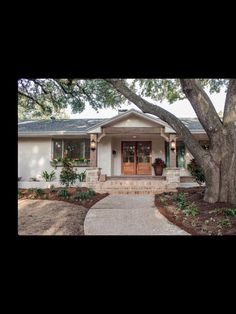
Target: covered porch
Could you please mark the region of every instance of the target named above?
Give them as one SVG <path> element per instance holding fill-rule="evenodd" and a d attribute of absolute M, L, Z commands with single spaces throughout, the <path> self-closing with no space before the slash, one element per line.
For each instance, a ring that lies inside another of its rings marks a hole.
<path fill-rule="evenodd" d="M 148 136 L 144 134 L 139 134 L 135 135 L 129 134 L 112 134 L 102 138 L 97 144 L 97 162 L 96 166 L 100 168 L 102 173 L 110 177 L 119 176 L 132 176 L 136 177 L 143 176 L 155 176 L 154 167 L 153 169 L 152 164 L 156 158 L 160 158 L 170 167 L 176 167 L 176 150 L 171 150 L 170 147 L 169 142 L 159 134 L 148 134 Z"/>
<path fill-rule="evenodd" d="M 119 115 L 107 123 L 104 123 L 94 129 L 90 130 L 91 147 L 94 146 L 90 153 L 91 166 L 101 168 L 101 173 L 109 177 L 120 176 L 156 176 L 152 164 L 156 158 L 160 158 L 166 163 L 167 167 L 176 168 L 178 162 L 176 136 L 175 131 L 170 128 L 166 123 L 158 119 L 144 115 L 141 113 L 129 111 L 128 113 Z"/>

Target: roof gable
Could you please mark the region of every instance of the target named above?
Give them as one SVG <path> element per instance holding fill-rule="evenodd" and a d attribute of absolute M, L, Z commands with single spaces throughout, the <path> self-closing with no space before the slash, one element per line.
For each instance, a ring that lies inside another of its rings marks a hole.
<path fill-rule="evenodd" d="M 92 127 L 87 130 L 90 133 L 97 131 L 95 132 L 101 132 L 101 127 L 106 127 L 110 126 L 117 127 L 168 127 L 168 124 L 161 120 L 161 119 L 150 116 L 141 112 L 139 112 L 133 109 L 106 120 L 98 124 L 94 127 Z"/>

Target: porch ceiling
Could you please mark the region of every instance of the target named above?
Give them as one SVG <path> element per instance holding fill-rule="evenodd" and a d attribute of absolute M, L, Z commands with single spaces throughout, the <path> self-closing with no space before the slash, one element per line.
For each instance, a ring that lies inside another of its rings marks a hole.
<path fill-rule="evenodd" d="M 134 134 L 129 133 L 131 134 L 106 134 L 106 137 L 112 138 L 129 139 L 133 140 L 144 139 L 148 140 L 150 139 L 154 139 L 158 137 L 158 138 L 161 137 L 160 133 L 153 134 L 155 133 L 149 134 L 138 134 L 132 133 Z"/>

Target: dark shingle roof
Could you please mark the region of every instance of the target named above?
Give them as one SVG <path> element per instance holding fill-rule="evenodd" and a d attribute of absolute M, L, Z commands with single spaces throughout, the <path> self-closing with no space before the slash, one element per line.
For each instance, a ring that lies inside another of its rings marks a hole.
<path fill-rule="evenodd" d="M 43 120 L 27 121 L 23 121 L 18 123 L 18 132 L 24 132 L 22 133 L 33 132 L 48 132 L 52 131 L 81 132 L 86 132 L 87 129 L 106 120 L 107 119 L 60 119 L 56 120 Z"/>
<path fill-rule="evenodd" d="M 191 130 L 193 131 L 200 130 L 204 131 L 204 130 L 201 124 L 197 118 L 180 118 L 180 119 L 185 125 L 186 126 Z"/>
<path fill-rule="evenodd" d="M 33 133 L 54 132 L 59 131 L 84 133 L 90 128 L 110 119 L 60 119 L 56 120 L 50 120 L 18 121 L 18 132 L 26 134 L 29 133 Z M 204 131 L 200 123 L 197 118 L 181 118 L 181 121 L 192 131 Z"/>

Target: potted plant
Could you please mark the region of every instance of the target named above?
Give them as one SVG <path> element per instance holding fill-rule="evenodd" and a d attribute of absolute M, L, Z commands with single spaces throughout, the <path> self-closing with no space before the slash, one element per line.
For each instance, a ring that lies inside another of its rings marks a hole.
<path fill-rule="evenodd" d="M 156 176 L 161 175 L 162 175 L 163 171 L 163 168 L 167 167 L 166 166 L 165 162 L 160 158 L 156 158 L 153 164 L 152 165 L 154 169 L 155 174 Z"/>

